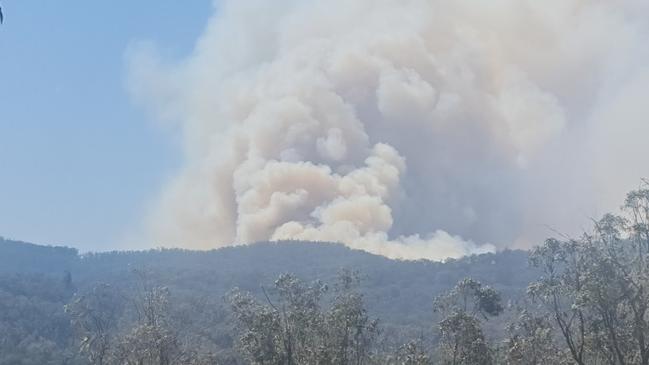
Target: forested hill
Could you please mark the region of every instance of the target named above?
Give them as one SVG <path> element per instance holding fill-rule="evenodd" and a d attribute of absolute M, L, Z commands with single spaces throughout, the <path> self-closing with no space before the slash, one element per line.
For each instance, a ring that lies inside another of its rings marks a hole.
<path fill-rule="evenodd" d="M 236 286 L 262 299 L 261 287 L 270 288 L 279 274 L 290 273 L 306 281 L 319 279 L 331 284 L 339 271 L 344 268 L 358 271 L 362 278 L 360 289 L 363 293 L 368 312 L 373 318 L 379 318 L 384 329 L 415 333 L 430 332 L 434 329 L 433 301 L 436 296 L 452 287 L 462 278 L 471 277 L 500 291 L 505 302 L 522 297 L 527 286 L 535 277 L 535 272 L 528 267 L 527 253 L 523 251 L 509 251 L 468 257 L 443 263 L 427 261 L 398 261 L 351 249 L 339 244 L 300 242 L 263 243 L 204 251 L 169 249 L 80 254 L 73 248 L 43 246 L 0 239 L 0 314 L 0 327 L 11 328 L 4 336 L 13 338 L 11 350 L 21 357 L 38 355 L 34 343 L 40 344 L 43 356 L 60 357 L 74 349 L 73 332 L 63 307 L 78 295 L 90 292 L 99 284 L 109 284 L 128 296 L 138 290 L 138 273 L 145 272 L 151 284 L 168 288 L 179 318 L 191 312 L 194 318 L 180 321 L 190 327 L 215 318 L 201 317 L 211 315 L 204 307 L 197 308 L 198 303 L 211 303 L 208 308 L 225 307 L 223 297 Z M 210 326 L 216 333 L 228 333 L 226 324 L 217 322 Z M 26 336 L 33 336 L 29 347 L 21 350 L 19 341 Z M 233 344 L 229 333 L 219 346 L 227 348 Z M 46 359 L 37 358 L 23 363 L 49 363 Z"/>
<path fill-rule="evenodd" d="M 458 260 L 449 260 L 443 263 L 424 260 L 414 261 L 398 261 L 348 248 L 340 244 L 303 242 L 260 243 L 205 251 L 195 251 L 176 249 L 160 249 L 144 251 L 119 251 L 79 255 L 75 248 L 44 246 L 0 238 L 0 274 L 46 274 L 52 277 L 63 277 L 66 272 L 70 272 L 72 283 L 78 289 L 84 289 L 98 282 L 116 283 L 126 286 L 132 277 L 132 270 L 147 270 L 162 284 L 185 291 L 199 290 L 216 294 L 225 292 L 235 286 L 247 290 L 256 291 L 263 285 L 270 285 L 279 274 L 291 273 L 306 280 L 320 279 L 329 282 L 343 268 L 357 270 L 362 276 L 368 302 L 372 308 L 374 299 L 381 302 L 378 306 L 394 306 L 394 310 L 419 307 L 424 311 L 429 310 L 432 298 L 440 292 L 449 289 L 463 277 L 470 277 L 497 288 L 505 297 L 519 293 L 535 278 L 535 273 L 529 268 L 526 251 L 506 250 L 498 253 L 466 257 Z"/>
<path fill-rule="evenodd" d="M 528 365 L 575 364 L 649 364 L 649 271 L 649 187 L 628 193 L 622 215 L 608 214 L 594 224 L 593 231 L 576 240 L 549 239 L 530 252 L 509 250 L 442 262 L 392 260 L 332 243 L 289 242 L 265 243 L 203 251 L 168 249 L 81 254 L 73 248 L 41 246 L 0 238 L 0 365 L 175 364 L 207 365 L 276 364 L 348 364 L 352 363 L 365 365 L 496 364 Z"/>
<path fill-rule="evenodd" d="M 7 240 L 0 236 L 0 273 L 59 273 L 72 268 L 79 261 L 78 250 L 66 247 L 60 247 L 44 246 L 18 241 Z"/>

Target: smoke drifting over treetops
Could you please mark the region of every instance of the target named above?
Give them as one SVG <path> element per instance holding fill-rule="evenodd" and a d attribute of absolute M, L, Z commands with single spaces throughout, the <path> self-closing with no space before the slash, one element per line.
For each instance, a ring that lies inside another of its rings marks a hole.
<path fill-rule="evenodd" d="M 572 235 L 587 227 L 588 219 L 616 207 L 625 193 L 649 173 L 649 156 L 646 152 L 649 81 L 649 8 L 646 1 L 522 0 L 471 1 L 411 0 L 221 1 L 193 53 L 181 62 L 162 61 L 150 47 L 136 47 L 131 56 L 131 85 L 134 96 L 164 119 L 178 124 L 183 134 L 185 163 L 153 208 L 148 223 L 154 242 L 200 249 L 265 240 L 292 239 L 335 241 L 389 257 L 439 259 L 507 247 L 528 246 L 551 234 L 547 226 Z"/>

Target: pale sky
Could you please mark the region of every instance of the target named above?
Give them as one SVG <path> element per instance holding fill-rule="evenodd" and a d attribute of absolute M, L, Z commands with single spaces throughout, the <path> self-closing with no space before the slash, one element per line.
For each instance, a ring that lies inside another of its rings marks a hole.
<path fill-rule="evenodd" d="M 151 41 L 169 58 L 180 58 L 190 52 L 213 10 L 210 0 L 182 2 L 167 0 L 143 1 L 102 1 L 70 0 L 64 1 L 1 1 L 6 23 L 0 27 L 0 236 L 37 243 L 70 245 L 85 250 L 103 250 L 115 248 L 139 223 L 147 204 L 154 198 L 167 177 L 179 163 L 179 152 L 173 134 L 158 127 L 131 99 L 127 90 L 125 53 L 132 42 Z"/>

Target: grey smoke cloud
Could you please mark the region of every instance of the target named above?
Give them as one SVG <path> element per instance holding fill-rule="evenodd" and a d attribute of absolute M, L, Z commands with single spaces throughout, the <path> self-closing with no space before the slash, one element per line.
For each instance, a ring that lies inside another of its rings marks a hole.
<path fill-rule="evenodd" d="M 267 240 L 294 239 L 333 241 L 390 257 L 442 259 L 507 247 L 526 247 L 553 233 L 547 227 L 574 235 L 587 226 L 588 219 L 616 207 L 627 190 L 634 187 L 649 171 L 645 137 L 649 131 L 646 97 L 649 93 L 648 31 L 649 7 L 644 1 L 528 0 L 469 1 L 413 0 L 244 1 L 221 0 L 192 54 L 176 63 L 161 59 L 151 47 L 138 47 L 131 53 L 130 82 L 134 97 L 164 120 L 177 125 L 183 136 L 185 164 L 162 192 L 146 223 L 152 239 L 163 244 L 195 248 L 209 248 Z"/>

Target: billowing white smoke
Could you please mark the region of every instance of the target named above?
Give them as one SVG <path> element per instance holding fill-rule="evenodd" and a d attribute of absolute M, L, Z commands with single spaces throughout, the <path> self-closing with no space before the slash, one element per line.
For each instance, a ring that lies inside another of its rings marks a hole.
<path fill-rule="evenodd" d="M 149 220 L 155 242 L 202 249 L 265 240 L 294 239 L 333 241 L 391 257 L 442 259 L 509 246 L 527 246 L 552 233 L 546 226 L 571 234 L 585 227 L 588 219 L 615 207 L 627 189 L 633 188 L 649 171 L 647 147 L 649 80 L 649 9 L 646 1 L 544 0 L 326 0 L 219 0 L 216 12 L 190 58 L 167 66 L 150 49 L 139 47 L 132 56 L 131 81 L 134 96 L 154 109 L 159 117 L 179 124 L 184 135 L 185 165 L 163 193 Z"/>

